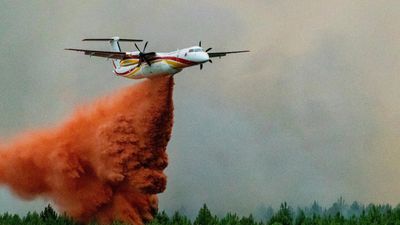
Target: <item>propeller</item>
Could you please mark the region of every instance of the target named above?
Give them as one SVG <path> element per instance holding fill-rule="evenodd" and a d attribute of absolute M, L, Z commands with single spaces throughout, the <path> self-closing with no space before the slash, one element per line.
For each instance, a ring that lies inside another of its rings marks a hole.
<path fill-rule="evenodd" d="M 205 52 L 210 52 L 208 51 L 212 50 L 212 47 L 208 48 Z M 203 68 L 203 63 L 201 63 L 200 66 L 200 70 L 204 69 Z M 201 47 L 201 41 L 199 41 L 199 45 L 197 46 Z M 209 59 L 208 62 L 213 63 L 211 59 Z"/>
<path fill-rule="evenodd" d="M 146 53 L 145 51 L 148 44 L 148 42 L 147 40 L 142 51 L 139 48 L 135 42 L 134 44 L 136 48 L 139 52 L 139 61 L 138 66 L 142 66 L 141 65 L 144 60 L 149 66 L 151 66 L 151 62 L 149 60 L 146 56 L 150 56 L 150 55 L 154 56 L 155 54 L 155 52 L 150 52 Z"/>

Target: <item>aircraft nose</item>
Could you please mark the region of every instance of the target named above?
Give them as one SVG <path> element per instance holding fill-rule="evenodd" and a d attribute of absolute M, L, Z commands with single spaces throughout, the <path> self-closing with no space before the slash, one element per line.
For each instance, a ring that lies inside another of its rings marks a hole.
<path fill-rule="evenodd" d="M 209 60 L 209 55 L 205 52 L 204 52 L 200 55 L 199 60 L 199 61 L 204 62 L 210 61 Z"/>

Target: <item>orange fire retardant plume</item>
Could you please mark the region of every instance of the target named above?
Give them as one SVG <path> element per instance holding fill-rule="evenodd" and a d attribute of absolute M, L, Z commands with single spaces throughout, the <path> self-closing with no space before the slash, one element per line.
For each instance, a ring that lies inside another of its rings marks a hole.
<path fill-rule="evenodd" d="M 158 206 L 158 202 L 156 194 L 164 191 L 166 187 L 166 177 L 163 171 L 168 163 L 166 147 L 171 135 L 173 120 L 173 103 L 172 98 L 174 81 L 172 77 L 162 77 L 150 80 L 146 80 L 136 85 L 123 89 L 112 95 L 100 99 L 91 104 L 80 107 L 68 120 L 54 128 L 29 132 L 19 136 L 0 148 L 0 185 L 8 185 L 14 193 L 25 199 L 31 199 L 37 197 L 49 198 L 58 205 L 59 210 L 83 222 L 96 220 L 104 224 L 115 220 L 119 220 L 139 225 L 151 219 Z"/>

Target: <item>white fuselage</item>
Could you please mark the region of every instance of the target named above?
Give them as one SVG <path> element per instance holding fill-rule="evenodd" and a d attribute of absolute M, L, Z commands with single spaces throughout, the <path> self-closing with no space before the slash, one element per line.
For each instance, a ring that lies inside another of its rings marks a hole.
<path fill-rule="evenodd" d="M 120 60 L 113 60 L 114 72 L 116 75 L 121 76 L 128 78 L 134 79 L 149 78 L 157 76 L 173 75 L 181 71 L 185 68 L 188 67 L 201 64 L 209 61 L 209 57 L 207 53 L 202 48 L 198 46 L 187 48 L 167 53 L 157 53 L 149 60 L 151 65 L 150 65 L 144 61 L 139 65 L 139 52 L 130 52 L 126 55 L 130 56 L 126 59 Z"/>

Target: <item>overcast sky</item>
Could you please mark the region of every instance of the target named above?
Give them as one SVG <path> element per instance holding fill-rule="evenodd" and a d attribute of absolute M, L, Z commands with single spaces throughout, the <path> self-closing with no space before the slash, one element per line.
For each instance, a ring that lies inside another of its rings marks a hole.
<path fill-rule="evenodd" d="M 2 141 L 28 129 L 53 126 L 61 119 L 68 117 L 75 107 L 138 81 L 115 77 L 112 72 L 111 62 L 101 58 L 89 57 L 62 50 L 67 47 L 108 50 L 108 43 L 82 43 L 81 38 L 120 36 L 126 38 L 141 38 L 149 41 L 148 51 L 170 51 L 194 45 L 201 39 L 204 48 L 211 47 L 216 51 L 250 49 L 252 53 L 225 57 L 205 66 L 201 72 L 197 67 L 187 69 L 175 76 L 175 124 L 168 150 L 170 164 L 166 170 L 168 177 L 168 188 L 160 197 L 160 208 L 170 211 L 185 209 L 191 215 L 205 202 L 217 213 L 235 211 L 244 214 L 252 212 L 262 203 L 278 206 L 280 202 L 287 201 L 293 205 L 308 205 L 314 200 L 327 205 L 342 195 L 345 199 L 366 202 L 397 204 L 400 196 L 400 75 L 400 1 L 336 1 L 281 1 L 99 1 L 0 1 L 0 136 Z M 6 188 L 0 188 L 0 212 L 8 211 L 22 213 L 32 209 L 41 210 L 45 202 L 38 200 L 26 203 L 12 196 Z M 123 50 L 133 50 L 133 44 L 122 43 Z"/>

